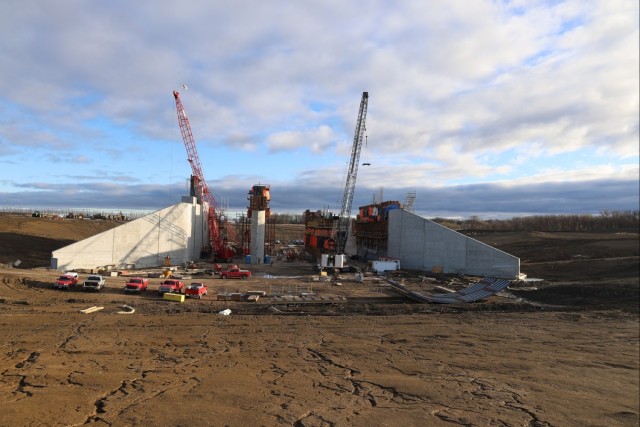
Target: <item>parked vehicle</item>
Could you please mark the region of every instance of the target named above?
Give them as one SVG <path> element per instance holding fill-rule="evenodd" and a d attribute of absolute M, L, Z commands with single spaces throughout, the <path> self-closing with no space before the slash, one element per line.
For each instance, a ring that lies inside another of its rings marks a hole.
<path fill-rule="evenodd" d="M 106 284 L 105 277 L 98 275 L 89 275 L 85 280 L 82 286 L 83 290 L 87 291 L 91 290 L 99 292 L 102 288 L 104 288 Z"/>
<path fill-rule="evenodd" d="M 243 270 L 239 268 L 236 266 L 228 268 L 228 269 L 221 272 L 220 271 L 220 275 L 221 279 L 233 278 L 237 278 L 246 279 L 251 276 L 251 272 L 248 270 Z"/>
<path fill-rule="evenodd" d="M 59 277 L 53 284 L 54 288 L 63 289 L 68 289 L 74 287 L 78 282 L 79 277 L 77 273 L 73 272 L 68 272 Z"/>
<path fill-rule="evenodd" d="M 208 276 L 213 276 L 220 273 L 222 270 L 222 265 L 215 263 L 217 264 L 213 264 L 212 268 L 210 269 L 205 270 L 205 274 L 210 275 Z"/>
<path fill-rule="evenodd" d="M 124 293 L 140 293 L 146 290 L 148 286 L 149 282 L 147 278 L 138 277 L 134 277 L 129 279 L 124 288 Z"/>
<path fill-rule="evenodd" d="M 193 282 L 186 287 L 184 292 L 187 297 L 200 298 L 208 293 L 208 290 L 206 285 L 202 283 L 197 282 Z"/>
<path fill-rule="evenodd" d="M 166 279 L 161 282 L 159 289 L 159 294 L 170 293 L 181 293 L 183 286 L 184 288 L 184 283 L 176 279 Z"/>

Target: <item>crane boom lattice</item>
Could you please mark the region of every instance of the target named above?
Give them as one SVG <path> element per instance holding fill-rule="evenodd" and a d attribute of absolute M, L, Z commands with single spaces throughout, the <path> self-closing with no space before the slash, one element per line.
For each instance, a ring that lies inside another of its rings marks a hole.
<path fill-rule="evenodd" d="M 227 238 L 221 236 L 221 229 L 218 216 L 221 211 L 220 206 L 209 189 L 205 180 L 195 142 L 188 118 L 181 101 L 179 92 L 173 90 L 176 106 L 179 125 L 187 153 L 188 159 L 191 166 L 194 183 L 203 206 L 203 210 L 208 210 L 207 221 L 210 237 L 211 249 L 213 253 L 213 257 L 228 260 L 233 257 L 233 249 L 229 247 Z"/>
<path fill-rule="evenodd" d="M 179 92 L 175 91 L 173 93 L 175 99 L 179 125 L 187 153 L 188 159 L 191 166 L 193 176 L 197 178 L 198 182 L 198 190 L 202 199 L 202 202 L 206 202 L 210 207 L 214 207 L 218 212 L 220 209 L 219 205 L 209 190 L 205 180 L 195 142 L 187 115 L 181 102 Z"/>
<path fill-rule="evenodd" d="M 346 178 L 345 188 L 343 196 L 341 212 L 339 217 L 335 235 L 336 245 L 336 252 L 340 254 L 344 253 L 347 239 L 348 227 L 350 220 L 351 210 L 357 176 L 360 154 L 362 146 L 363 138 L 366 128 L 366 119 L 368 104 L 368 92 L 363 92 L 357 121 L 354 136 L 351 156 Z"/>

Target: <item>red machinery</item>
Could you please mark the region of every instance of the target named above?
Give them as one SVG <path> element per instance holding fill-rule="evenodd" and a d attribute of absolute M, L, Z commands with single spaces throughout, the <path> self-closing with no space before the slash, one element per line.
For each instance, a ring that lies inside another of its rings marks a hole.
<path fill-rule="evenodd" d="M 228 239 L 232 233 L 232 228 L 225 223 L 224 226 L 227 236 L 223 236 L 221 232 L 220 221 L 218 216 L 221 210 L 219 205 L 208 188 L 202 170 L 198 154 L 188 118 L 181 102 L 179 92 L 173 91 L 176 104 L 178 120 L 188 157 L 192 170 L 192 175 L 194 179 L 194 187 L 196 187 L 204 209 L 208 209 L 207 221 L 210 235 L 210 248 L 208 248 L 212 254 L 214 260 L 218 259 L 230 262 L 235 254 L 235 252 Z"/>

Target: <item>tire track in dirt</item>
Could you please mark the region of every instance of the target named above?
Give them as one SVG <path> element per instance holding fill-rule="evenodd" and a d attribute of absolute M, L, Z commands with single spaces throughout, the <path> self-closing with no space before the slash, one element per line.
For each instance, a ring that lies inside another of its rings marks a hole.
<path fill-rule="evenodd" d="M 15 364 L 14 367 L 17 371 L 4 370 L 0 375 L 2 382 L 6 384 L 8 392 L 6 396 L 10 395 L 16 397 L 13 401 L 20 400 L 24 398 L 31 397 L 34 393 L 28 388 L 45 388 L 46 385 L 33 384 L 28 381 L 28 375 L 23 372 L 37 362 L 40 356 L 39 352 L 35 351 L 30 353 L 27 357 Z M 19 349 L 6 354 L 11 358 L 14 358 L 27 351 L 23 349 Z"/>
<path fill-rule="evenodd" d="M 33 396 L 33 392 L 28 388 L 46 388 L 46 385 L 33 384 L 27 381 L 27 375 L 23 374 L 13 373 L 9 373 L 7 369 L 0 374 L 4 382 L 9 382 L 4 380 L 14 377 L 18 380 L 12 391 L 9 392 L 11 395 L 17 397 L 11 401 L 16 401 Z M 11 382 L 16 382 L 14 381 L 8 381 Z"/>
<path fill-rule="evenodd" d="M 370 379 L 360 378 L 363 374 L 359 369 L 337 361 L 319 350 L 307 347 L 307 351 L 311 356 L 311 361 L 319 364 L 319 373 L 323 378 L 333 380 L 329 384 L 321 381 L 312 383 L 314 387 L 325 389 L 337 394 L 349 394 L 359 399 L 352 402 L 353 406 L 349 405 L 352 413 L 356 415 L 366 408 L 375 408 L 382 405 L 386 408 L 390 407 L 405 408 L 409 406 L 416 407 L 429 402 L 422 396 L 398 390 L 396 387 L 380 383 Z M 334 380 L 341 377 L 345 382 L 344 386 Z M 323 422 L 332 423 L 332 421 L 323 418 Z M 305 418 L 301 417 L 299 421 Z"/>
<path fill-rule="evenodd" d="M 360 374 L 359 370 L 337 362 L 319 350 L 307 347 L 306 351 L 311 355 L 310 360 L 318 365 L 318 372 L 325 380 L 334 380 L 329 382 L 332 384 L 327 384 L 323 382 L 314 383 L 314 387 L 320 387 L 340 393 L 347 393 L 358 398 L 351 409 L 352 413 L 356 414 L 364 408 L 377 406 L 377 401 L 374 396 L 359 383 L 354 377 Z M 334 379 L 341 379 L 345 381 L 345 387 L 338 383 Z M 339 375 L 331 371 L 340 371 Z M 335 383 L 335 388 L 330 385 Z"/>
<path fill-rule="evenodd" d="M 78 338 L 82 333 L 82 329 L 86 327 L 86 322 L 82 322 L 78 323 L 72 324 L 67 327 L 66 332 L 67 332 L 60 342 L 57 344 L 57 348 L 63 351 L 68 352 L 67 345 Z"/>
<path fill-rule="evenodd" d="M 115 424 L 116 426 L 120 421 L 122 416 L 133 409 L 143 406 L 146 402 L 157 398 L 170 390 L 186 385 L 185 392 L 187 393 L 200 384 L 200 380 L 193 377 L 175 383 L 163 381 L 160 387 L 153 387 L 155 380 L 151 379 L 149 374 L 158 374 L 157 370 L 144 370 L 136 377 L 121 381 L 120 385 L 112 390 L 106 392 L 94 402 L 94 412 L 88 416 L 82 424 L 87 424 L 101 421 L 109 425 Z"/>
<path fill-rule="evenodd" d="M 127 415 L 136 418 L 135 411 L 150 400 L 155 399 L 173 390 L 179 392 L 179 396 L 186 396 L 203 383 L 198 373 L 201 368 L 199 357 L 192 355 L 190 347 L 184 348 L 170 341 L 157 348 L 150 348 L 149 353 L 153 356 L 143 363 L 151 365 L 148 369 L 136 368 L 130 364 L 129 369 L 139 370 L 139 375 L 132 378 L 122 380 L 117 387 L 102 394 L 94 403 L 94 411 L 86 417 L 84 424 L 99 422 L 116 425 Z M 205 341 L 209 332 L 207 331 L 202 336 Z M 207 353 L 214 352 L 209 348 Z"/>
<path fill-rule="evenodd" d="M 19 369 L 22 368 L 30 366 L 32 364 L 36 363 L 41 353 L 37 352 L 32 352 L 26 359 L 16 364 L 15 367 Z"/>
<path fill-rule="evenodd" d="M 444 380 L 448 377 L 459 384 L 457 388 L 461 390 L 463 396 L 472 395 L 471 399 L 465 398 L 465 402 L 470 402 L 474 405 L 467 405 L 466 409 L 456 408 L 439 402 L 439 406 L 444 406 L 444 410 L 439 410 L 434 415 L 446 421 L 469 426 L 467 416 L 473 414 L 473 420 L 478 418 L 477 412 L 471 409 L 475 404 L 481 411 L 486 405 L 481 401 L 498 402 L 503 409 L 510 409 L 504 413 L 506 419 L 495 417 L 491 419 L 491 423 L 505 424 L 509 425 L 515 422 L 519 424 L 540 427 L 552 426 L 547 422 L 529 405 L 525 403 L 523 395 L 527 391 L 521 388 L 519 390 L 515 387 L 495 379 L 480 378 L 470 373 L 467 369 L 452 365 L 445 365 L 444 373 L 447 375 L 439 380 Z M 469 385 L 473 388 L 467 389 Z M 471 413 L 466 415 L 467 411 Z"/>
<path fill-rule="evenodd" d="M 313 426 L 324 427 L 333 427 L 337 425 L 336 423 L 331 421 L 324 418 L 320 415 L 313 412 L 307 412 L 298 419 L 293 423 L 293 427 L 309 427 Z"/>

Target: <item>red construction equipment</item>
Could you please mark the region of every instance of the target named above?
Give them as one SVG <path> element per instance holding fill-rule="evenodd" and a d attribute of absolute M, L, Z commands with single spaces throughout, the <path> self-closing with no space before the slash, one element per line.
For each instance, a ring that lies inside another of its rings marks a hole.
<path fill-rule="evenodd" d="M 205 212 L 208 209 L 207 221 L 210 235 L 210 247 L 206 249 L 210 251 L 214 260 L 222 260 L 230 263 L 235 253 L 235 252 L 229 240 L 230 235 L 222 236 L 220 220 L 221 208 L 210 191 L 205 181 L 195 143 L 188 118 L 182 104 L 178 90 L 173 92 L 175 100 L 179 125 L 191 167 L 194 180 L 193 184 L 196 188 Z M 225 232 L 231 234 L 232 228 L 225 223 L 223 227 Z"/>

